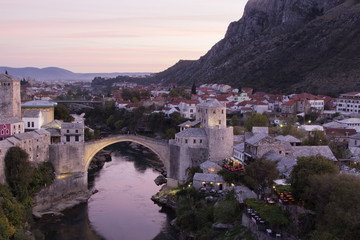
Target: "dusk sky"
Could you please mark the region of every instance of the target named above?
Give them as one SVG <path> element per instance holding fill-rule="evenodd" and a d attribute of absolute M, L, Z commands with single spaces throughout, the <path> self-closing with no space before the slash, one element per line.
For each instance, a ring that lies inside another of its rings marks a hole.
<path fill-rule="evenodd" d="M 180 1 L 170 0 L 133 0 L 129 1 L 113 0 L 57 0 L 53 1 L 37 0 L 13 0 L 2 2 L 0 10 L 0 42 L 1 56 L 0 66 L 19 67 L 44 67 L 55 66 L 77 72 L 159 72 L 171 66 L 181 59 L 197 59 L 204 54 L 217 42 L 223 38 L 230 22 L 240 20 L 247 0 L 184 0 Z"/>

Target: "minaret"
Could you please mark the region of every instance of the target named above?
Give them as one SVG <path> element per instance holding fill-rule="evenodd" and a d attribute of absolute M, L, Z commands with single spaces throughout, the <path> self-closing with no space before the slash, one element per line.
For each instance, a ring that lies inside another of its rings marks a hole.
<path fill-rule="evenodd" d="M 20 85 L 20 81 L 14 78 L 7 74 L 7 72 L 4 74 L 0 74 L 0 119 L 16 117 L 20 119 L 21 119 L 21 106 Z"/>

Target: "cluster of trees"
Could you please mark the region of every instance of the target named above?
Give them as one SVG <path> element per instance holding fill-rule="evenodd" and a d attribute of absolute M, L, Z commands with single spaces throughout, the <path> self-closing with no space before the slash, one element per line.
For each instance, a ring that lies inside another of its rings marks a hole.
<path fill-rule="evenodd" d="M 145 91 L 131 90 L 125 88 L 122 92 L 122 98 L 127 101 L 132 101 L 130 102 L 136 103 L 140 101 L 142 99 L 149 99 L 150 97 L 150 93 L 149 91 Z"/>
<path fill-rule="evenodd" d="M 28 161 L 28 155 L 25 151 L 18 147 L 13 147 L 8 150 L 5 159 L 5 170 L 6 180 L 8 184 L 0 185 L 0 239 L 33 239 L 23 233 L 28 230 L 25 223 L 31 221 L 31 212 L 33 200 L 32 195 L 40 190 L 44 187 L 51 185 L 55 177 L 53 166 L 49 163 L 40 163 L 36 168 L 32 163 Z M 36 231 L 40 238 L 41 240 L 41 234 Z"/>
<path fill-rule="evenodd" d="M 230 191 L 225 197 L 224 201 L 219 201 L 216 205 L 212 202 L 207 202 L 204 198 L 204 193 L 199 193 L 193 188 L 188 188 L 177 193 L 177 210 L 176 208 L 177 217 L 176 224 L 182 228 L 187 233 L 192 233 L 195 237 L 195 239 L 223 239 L 224 235 L 224 232 L 220 232 L 213 229 L 212 226 L 215 223 L 222 223 L 226 224 L 231 223 L 231 224 L 241 220 L 242 215 L 240 206 L 234 195 L 234 191 Z M 230 229 L 235 238 L 236 235 L 242 235 L 242 239 L 254 239 L 251 234 L 250 231 L 243 227 L 234 229 Z"/>
<path fill-rule="evenodd" d="M 186 91 L 185 89 L 186 88 L 180 87 L 172 89 L 171 89 L 168 96 L 172 98 L 182 97 L 183 98 L 190 99 L 191 97 L 191 93 Z"/>
<path fill-rule="evenodd" d="M 300 217 L 300 226 L 302 229 L 300 232 L 300 237 L 307 239 L 357 239 L 360 233 L 360 203 L 358 200 L 360 196 L 360 181 L 359 177 L 345 174 L 338 174 L 339 170 L 334 163 L 319 155 L 314 157 L 309 157 L 299 158 L 297 164 L 294 168 L 291 174 L 290 180 L 292 191 L 294 197 L 303 201 L 305 207 L 315 212 L 314 216 L 311 214 Z"/>
<path fill-rule="evenodd" d="M 121 110 L 117 110 L 113 102 L 108 102 L 104 108 L 100 107 L 95 107 L 95 109 L 89 109 L 85 110 L 87 118 L 85 123 L 88 125 L 95 128 L 104 128 L 113 133 L 134 133 L 143 134 L 151 136 L 160 136 L 165 139 L 173 138 L 178 129 L 178 125 L 186 120 L 177 113 L 173 113 L 170 117 L 166 117 L 164 113 L 160 112 L 156 113 L 151 113 L 153 108 L 138 107 L 132 111 Z"/>

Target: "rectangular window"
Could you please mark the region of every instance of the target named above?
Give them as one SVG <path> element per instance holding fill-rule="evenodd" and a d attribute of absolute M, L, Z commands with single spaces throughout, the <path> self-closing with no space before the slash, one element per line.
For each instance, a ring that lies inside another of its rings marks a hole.
<path fill-rule="evenodd" d="M 221 120 L 219 120 L 219 124 L 221 124 Z"/>
<path fill-rule="evenodd" d="M 30 122 L 29 121 L 27 125 L 28 125 L 29 128 L 30 126 Z"/>
<path fill-rule="evenodd" d="M 33 123 L 32 121 L 31 126 L 34 127 L 34 122 Z"/>
<path fill-rule="evenodd" d="M 188 141 L 189 140 L 185 139 L 185 143 L 188 143 Z"/>
<path fill-rule="evenodd" d="M 66 136 L 66 142 L 70 142 L 70 136 Z"/>
<path fill-rule="evenodd" d="M 196 143 L 196 139 L 195 140 L 194 138 L 193 143 Z"/>
<path fill-rule="evenodd" d="M 77 133 L 78 133 L 78 130 L 74 131 Z"/>
<path fill-rule="evenodd" d="M 75 136 L 75 141 L 78 142 L 79 140 L 79 136 Z"/>
<path fill-rule="evenodd" d="M 200 139 L 200 143 L 202 143 L 202 139 Z"/>

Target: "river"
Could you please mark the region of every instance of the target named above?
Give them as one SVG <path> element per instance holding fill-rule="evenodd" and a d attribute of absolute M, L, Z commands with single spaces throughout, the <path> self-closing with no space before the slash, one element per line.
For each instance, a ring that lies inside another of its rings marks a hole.
<path fill-rule="evenodd" d="M 117 149 L 112 153 L 112 162 L 107 162 L 101 170 L 89 179 L 89 186 L 94 187 L 99 191 L 90 198 L 87 204 L 82 204 L 70 209 L 66 210 L 63 217 L 53 217 L 47 216 L 36 222 L 36 227 L 40 229 L 45 235 L 45 239 L 54 240 L 64 240 L 81 239 L 98 240 L 102 239 L 109 240 L 148 240 L 154 239 L 158 240 L 173 239 L 177 239 L 175 230 L 170 226 L 169 222 L 175 217 L 173 211 L 165 210 L 152 202 L 150 198 L 154 194 L 161 188 L 152 181 L 160 174 L 152 168 L 162 165 L 158 160 L 154 160 L 154 154 L 145 153 L 140 149 L 129 148 L 128 144 L 118 144 L 111 146 L 112 150 Z"/>

